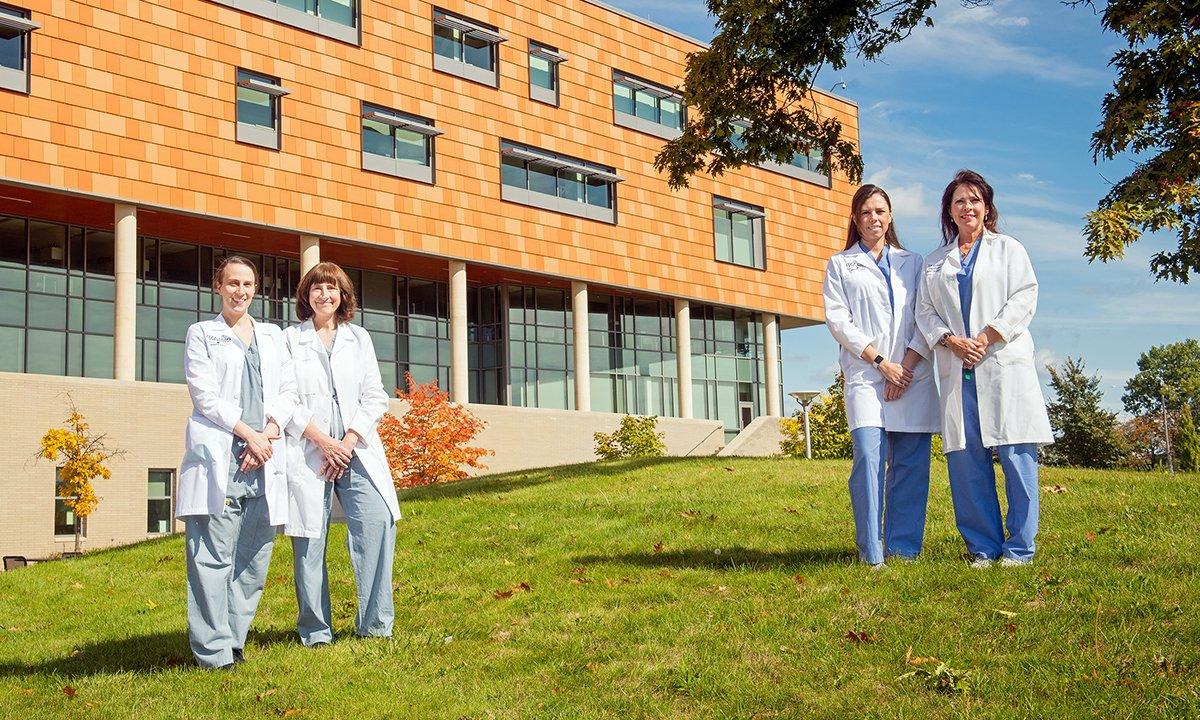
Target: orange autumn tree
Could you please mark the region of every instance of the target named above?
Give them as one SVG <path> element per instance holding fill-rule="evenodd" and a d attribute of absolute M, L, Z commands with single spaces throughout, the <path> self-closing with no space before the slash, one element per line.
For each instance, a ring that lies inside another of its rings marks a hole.
<path fill-rule="evenodd" d="M 90 482 L 95 478 L 111 479 L 111 472 L 105 463 L 113 457 L 120 455 L 121 451 L 107 447 L 105 442 L 106 436 L 92 432 L 82 413 L 71 402 L 71 410 L 64 423 L 65 427 L 49 429 L 41 439 L 39 457 L 55 462 L 61 462 L 57 482 L 57 495 L 64 498 L 63 503 L 74 514 L 74 551 L 80 553 L 82 522 L 98 507 L 99 501 Z"/>
<path fill-rule="evenodd" d="M 486 424 L 459 405 L 450 403 L 448 393 L 441 391 L 436 381 L 418 385 L 407 371 L 405 377 L 407 391 L 397 389 L 397 396 L 408 403 L 409 408 L 401 419 L 387 412 L 381 420 L 378 427 L 395 484 L 398 489 L 460 480 L 469 476 L 464 468 L 481 469 L 486 467 L 479 458 L 493 454 L 492 450 L 467 445 Z"/>

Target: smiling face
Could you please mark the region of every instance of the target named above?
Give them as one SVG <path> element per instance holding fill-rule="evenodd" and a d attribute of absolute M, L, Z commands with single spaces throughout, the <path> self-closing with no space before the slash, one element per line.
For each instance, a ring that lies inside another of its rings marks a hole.
<path fill-rule="evenodd" d="M 892 223 L 892 217 L 890 205 L 882 194 L 876 193 L 867 198 L 858 209 L 854 218 L 859 234 L 866 245 L 873 247 L 885 236 Z"/>
<path fill-rule="evenodd" d="M 335 282 L 316 282 L 311 285 L 308 295 L 308 302 L 314 313 L 314 319 L 319 323 L 327 321 L 329 317 L 333 316 L 341 305 L 342 291 Z"/>
<path fill-rule="evenodd" d="M 958 229 L 959 239 L 973 239 L 979 237 L 984 229 L 988 211 L 987 205 L 979 188 L 969 183 L 961 183 L 955 190 L 950 201 L 949 214 L 952 221 Z"/>
<path fill-rule="evenodd" d="M 222 300 L 222 313 L 228 315 L 239 317 L 247 312 L 256 292 L 256 283 L 254 269 L 240 263 L 227 263 L 222 269 L 217 291 Z"/>

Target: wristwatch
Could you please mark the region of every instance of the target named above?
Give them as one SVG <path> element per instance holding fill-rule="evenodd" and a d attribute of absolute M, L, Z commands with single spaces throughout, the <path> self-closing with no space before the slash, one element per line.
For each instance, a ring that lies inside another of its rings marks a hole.
<path fill-rule="evenodd" d="M 877 370 L 881 366 L 885 358 L 881 355 L 877 355 L 873 361 L 873 365 Z"/>
<path fill-rule="evenodd" d="M 952 333 L 948 332 L 944 333 L 937 343 L 939 346 L 946 347 L 948 338 L 952 336 Z"/>

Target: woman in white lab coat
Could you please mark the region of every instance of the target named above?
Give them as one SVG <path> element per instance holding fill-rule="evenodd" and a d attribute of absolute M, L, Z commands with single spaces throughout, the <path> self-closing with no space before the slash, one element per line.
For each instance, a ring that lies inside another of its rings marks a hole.
<path fill-rule="evenodd" d="M 1037 448 L 1054 441 L 1035 365 L 1033 342 L 1028 328 L 1036 309 L 1038 283 L 1026 250 L 1016 239 L 997 232 L 998 213 L 992 188 L 980 174 L 964 169 L 947 185 L 942 198 L 941 217 L 944 245 L 926 257 L 917 321 L 926 339 L 936 351 L 944 429 L 943 437 L 957 526 L 976 567 L 986 567 L 999 558 L 1001 566 L 1024 565 L 1033 559 L 1039 512 Z M 1008 513 L 1002 526 L 992 456 L 994 450 L 1004 471 Z"/>
<path fill-rule="evenodd" d="M 251 261 L 237 255 L 228 257 L 215 269 L 213 285 L 221 300 L 221 315 L 192 325 L 186 335 L 184 371 L 194 410 L 187 422 L 185 441 L 186 451 L 180 467 L 177 515 L 185 521 L 189 642 L 199 665 L 211 668 L 229 668 L 243 660 L 245 640 L 263 590 L 276 529 L 287 521 L 288 505 L 285 458 L 279 431 L 289 422 L 296 403 L 294 374 L 280 328 L 253 320 L 247 312 L 258 287 L 258 273 Z"/>
<path fill-rule="evenodd" d="M 936 393 L 927 344 L 916 327 L 914 313 L 922 265 L 921 255 L 902 249 L 893 225 L 890 200 L 884 189 L 868 184 L 859 188 L 852 201 L 845 249 L 829 260 L 824 287 L 826 325 L 840 346 L 839 362 L 844 378 L 846 412 L 854 449 L 854 461 L 849 483 L 860 560 L 880 568 L 888 556 L 914 559 L 922 550 L 929 482 L 931 434 L 940 430 Z"/>
<path fill-rule="evenodd" d="M 397 496 L 377 425 L 389 406 L 369 333 L 350 322 L 356 309 L 355 288 L 344 271 L 338 265 L 324 261 L 309 269 L 297 288 L 297 314 L 303 322 L 284 331 L 296 370 L 300 405 L 286 428 L 289 439 L 288 464 L 291 516 L 285 531 L 291 536 L 295 559 L 295 585 L 299 609 L 297 627 L 303 645 L 313 647 L 333 641 L 328 575 L 325 558 L 333 493 L 337 495 L 347 517 L 347 544 L 358 591 L 355 631 L 358 636 L 391 637 L 394 615 L 392 580 L 396 520 L 400 517 Z"/>

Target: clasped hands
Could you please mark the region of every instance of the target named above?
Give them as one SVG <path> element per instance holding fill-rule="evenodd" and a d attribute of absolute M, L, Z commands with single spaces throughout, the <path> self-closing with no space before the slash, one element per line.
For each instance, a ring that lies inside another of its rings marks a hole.
<path fill-rule="evenodd" d="M 280 429 L 277 423 L 272 418 L 266 424 L 262 431 L 251 430 L 243 436 L 246 446 L 240 457 L 240 471 L 244 473 L 262 466 L 271 458 L 273 452 L 272 447 L 272 442 L 281 436 Z"/>
<path fill-rule="evenodd" d="M 319 472 L 322 478 L 327 482 L 333 482 L 349 467 L 358 438 L 357 434 L 351 430 L 340 442 L 327 434 L 318 440 L 317 444 L 323 454 L 324 459 Z"/>
<path fill-rule="evenodd" d="M 913 370 L 900 363 L 885 361 L 878 366 L 880 372 L 886 380 L 884 396 L 885 402 L 899 399 L 913 378 Z"/>
<path fill-rule="evenodd" d="M 987 330 L 986 330 L 974 338 L 966 338 L 950 336 L 946 340 L 946 345 L 956 357 L 962 360 L 963 369 L 971 369 L 981 361 L 992 341 Z"/>

